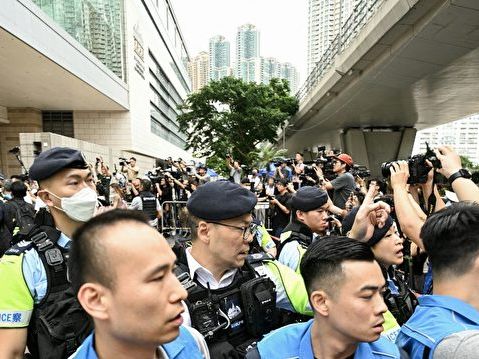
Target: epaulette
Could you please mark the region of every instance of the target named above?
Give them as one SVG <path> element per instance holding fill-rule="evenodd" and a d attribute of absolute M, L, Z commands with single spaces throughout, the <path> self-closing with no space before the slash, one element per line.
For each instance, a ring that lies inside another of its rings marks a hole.
<path fill-rule="evenodd" d="M 280 242 L 282 242 L 286 240 L 291 236 L 292 232 L 293 231 L 288 231 L 286 232 L 282 232 L 280 235 Z"/>
<path fill-rule="evenodd" d="M 5 255 L 19 255 L 32 248 L 33 248 L 34 244 L 32 241 L 28 240 L 23 240 L 10 247 L 5 253 Z"/>
<path fill-rule="evenodd" d="M 274 258 L 269 254 L 264 252 L 261 253 L 256 253 L 248 254 L 246 258 L 246 260 L 249 264 L 253 264 L 261 262 L 274 260 Z"/>

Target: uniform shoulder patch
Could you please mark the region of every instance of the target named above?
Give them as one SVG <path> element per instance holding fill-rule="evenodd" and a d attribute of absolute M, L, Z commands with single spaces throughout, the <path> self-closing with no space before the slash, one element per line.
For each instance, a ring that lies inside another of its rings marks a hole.
<path fill-rule="evenodd" d="M 31 241 L 22 240 L 13 246 L 8 249 L 5 253 L 5 255 L 19 255 L 32 248 L 33 246 L 33 242 Z"/>
<path fill-rule="evenodd" d="M 266 253 L 254 253 L 252 254 L 248 254 L 247 258 L 245 259 L 247 260 L 249 264 L 259 263 L 261 262 L 274 260 L 274 259 L 270 254 Z"/>

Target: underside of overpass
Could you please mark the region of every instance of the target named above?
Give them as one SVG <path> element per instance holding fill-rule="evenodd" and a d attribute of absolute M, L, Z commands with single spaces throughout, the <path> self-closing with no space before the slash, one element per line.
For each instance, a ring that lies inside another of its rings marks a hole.
<path fill-rule="evenodd" d="M 293 151 L 324 144 L 356 154 L 366 165 L 393 159 L 403 156 L 411 151 L 416 129 L 421 129 L 445 123 L 479 112 L 479 2 L 475 0 L 398 0 L 384 2 L 360 33 L 336 59 L 334 63 L 302 100 L 298 114 L 293 118 L 286 132 L 286 147 Z M 375 153 L 377 158 L 372 158 L 369 153 Z"/>

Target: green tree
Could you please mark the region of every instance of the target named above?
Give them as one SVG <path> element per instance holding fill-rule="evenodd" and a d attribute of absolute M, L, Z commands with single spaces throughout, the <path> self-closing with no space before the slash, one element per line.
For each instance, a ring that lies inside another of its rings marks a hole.
<path fill-rule="evenodd" d="M 475 165 L 467 156 L 462 155 L 460 156 L 461 160 L 461 164 L 463 168 L 466 168 L 472 171 L 476 171 L 479 170 L 479 165 Z"/>
<path fill-rule="evenodd" d="M 267 164 L 271 162 L 275 159 L 281 158 L 287 154 L 287 149 L 279 149 L 271 143 L 263 143 L 258 146 L 256 150 L 252 151 L 249 156 L 253 161 L 253 165 L 258 168 L 264 168 Z"/>
<path fill-rule="evenodd" d="M 179 108 L 185 111 L 178 117 L 179 129 L 187 135 L 187 149 L 192 149 L 197 157 L 216 157 L 207 163 L 215 163 L 224 158 L 229 153 L 243 164 L 250 166 L 255 158 L 250 154 L 261 142 L 275 142 L 278 128 L 298 110 L 298 100 L 289 94 L 289 87 L 287 81 L 274 78 L 268 85 L 242 82 L 244 81 L 229 76 L 218 81 L 213 81 L 198 91 L 189 95 L 184 104 Z"/>

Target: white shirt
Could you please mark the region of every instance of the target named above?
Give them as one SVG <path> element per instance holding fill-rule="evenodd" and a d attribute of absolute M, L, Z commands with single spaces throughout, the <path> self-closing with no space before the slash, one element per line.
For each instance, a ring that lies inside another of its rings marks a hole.
<path fill-rule="evenodd" d="M 213 290 L 225 287 L 231 284 L 238 269 L 231 269 L 226 271 L 219 281 L 216 280 L 211 272 L 196 261 L 190 252 L 192 248 L 186 248 L 186 254 L 190 277 L 192 279 L 197 279 L 199 283 L 203 286 L 207 288 L 209 283 L 209 288 Z"/>

